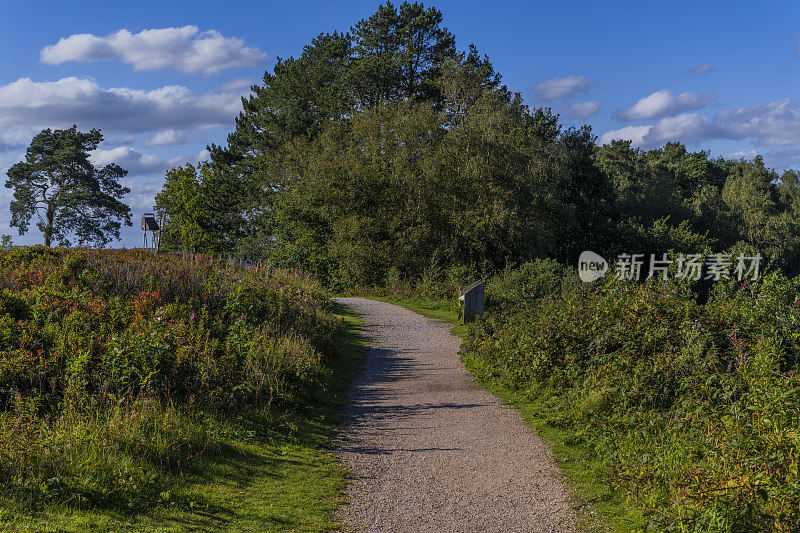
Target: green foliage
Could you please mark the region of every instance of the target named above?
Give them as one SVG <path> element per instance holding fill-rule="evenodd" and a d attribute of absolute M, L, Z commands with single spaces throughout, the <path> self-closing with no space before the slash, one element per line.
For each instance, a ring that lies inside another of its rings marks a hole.
<path fill-rule="evenodd" d="M 271 419 L 280 424 L 279 414 L 301 407 L 325 385 L 327 364 L 342 325 L 331 313 L 331 303 L 317 284 L 295 273 L 240 268 L 200 256 L 158 255 L 129 251 L 63 251 L 39 247 L 0 252 L 0 456 L 0 498 L 36 508 L 45 503 L 134 509 L 157 504 L 174 483 L 172 473 L 186 471 L 198 457 L 217 452 L 227 432 L 225 420 L 235 417 L 259 420 L 260 431 L 268 431 Z"/>
<path fill-rule="evenodd" d="M 609 145 L 598 147 L 595 152 L 595 162 L 614 184 L 615 235 L 606 249 L 607 255 L 623 252 L 652 253 L 660 254 L 668 251 L 701 252 L 746 249 L 760 253 L 769 260 L 770 265 L 790 275 L 800 273 L 800 232 L 797 202 L 800 186 L 794 173 L 788 171 L 781 180 L 776 173 L 766 168 L 760 156 L 751 161 L 710 160 L 706 152 L 689 153 L 683 145 L 669 142 L 664 148 L 649 151 L 633 150 L 629 141 L 614 141 Z"/>
<path fill-rule="evenodd" d="M 456 52 L 453 35 L 443 26 L 441 11 L 406 2 L 397 7 L 388 3 L 354 26 L 349 34 L 322 34 L 305 47 L 300 57 L 280 60 L 247 100 L 225 148 L 210 146 L 213 162 L 210 174 L 225 183 L 234 183 L 241 200 L 210 210 L 207 216 L 191 215 L 189 225 L 178 215 L 167 224 L 173 234 L 205 234 L 206 221 L 222 216 L 248 223 L 222 240 L 201 240 L 193 244 L 195 250 L 215 250 L 220 242 L 249 257 L 267 257 L 287 267 L 299 267 L 338 287 L 380 284 L 390 272 L 402 271 L 408 277 L 421 277 L 433 256 L 443 265 L 500 267 L 508 261 L 552 254 L 565 259 L 580 247 L 595 242 L 593 229 L 603 228 L 611 202 L 609 185 L 592 163 L 593 139 L 588 128 L 561 130 L 558 119 L 547 110 L 528 111 L 521 98 L 502 87 L 491 63 L 471 46 L 467 53 Z M 185 169 L 173 169 L 157 202 L 177 213 L 206 209 L 201 175 L 180 186 Z"/>
<path fill-rule="evenodd" d="M 443 62 L 455 55 L 455 38 L 446 28 L 441 27 L 442 13 L 435 8 L 425 9 L 421 3 L 403 2 L 398 9 L 388 2 L 378 8 L 373 15 L 358 22 L 351 30 L 353 38 L 353 63 L 347 79 L 353 85 L 358 102 L 364 107 L 372 107 L 382 102 L 413 99 L 426 100 L 435 97 L 437 92 L 436 80 L 439 69 Z"/>
<path fill-rule="evenodd" d="M 460 127 L 450 122 L 447 113 L 423 104 L 400 103 L 376 107 L 333 125 L 305 148 L 307 174 L 284 189 L 272 206 L 271 231 L 274 240 L 271 251 L 276 262 L 308 270 L 337 286 L 380 285 L 393 269 L 411 277 L 422 276 L 433 256 L 442 265 L 486 265 L 498 269 L 508 257 L 565 256 L 570 234 L 591 235 L 568 217 L 575 211 L 568 182 L 576 154 L 567 150 L 565 143 L 576 144 L 573 132 L 555 133 L 557 139 L 548 139 L 549 131 L 541 131 L 556 119 L 543 113 L 538 120 L 528 120 L 523 109 L 498 88 L 483 95 L 469 116 L 459 118 Z M 590 138 L 588 145 L 580 145 L 588 162 L 591 152 Z M 560 223 L 553 223 L 554 213 L 564 214 Z"/>
<path fill-rule="evenodd" d="M 583 250 L 590 249 L 608 258 L 620 253 L 664 254 L 668 251 L 702 253 L 749 249 L 761 253 L 771 265 L 789 274 L 800 273 L 800 179 L 791 171 L 779 177 L 757 158 L 753 161 L 710 160 L 708 152 L 692 152 L 674 141 L 652 151 L 633 149 L 629 140 L 598 147 L 589 126 L 564 128 L 549 109 L 528 109 L 520 95 L 509 92 L 489 60 L 473 46 L 459 53 L 439 11 L 406 1 L 397 7 L 388 2 L 344 33 L 321 34 L 304 47 L 299 58 L 280 59 L 246 99 L 226 147 L 210 146 L 212 164 L 201 169 L 172 169 L 157 206 L 171 212 L 166 240 L 187 250 L 234 253 L 308 271 L 336 289 L 381 285 L 401 279 L 421 281 L 433 257 L 440 267 L 455 266 L 494 274 L 509 264 L 522 264 L 545 256 L 572 265 Z"/>
<path fill-rule="evenodd" d="M 642 508 L 650 525 L 659 529 L 685 531 L 793 531 L 800 518 L 800 481 L 798 477 L 800 376 L 800 280 L 774 273 L 753 284 L 716 284 L 707 303 L 701 305 L 688 286 L 672 281 L 639 283 L 610 280 L 601 284 L 551 283 L 543 296 L 512 308 L 506 306 L 481 319 L 472 329 L 462 349 L 464 361 L 484 379 L 499 382 L 531 395 L 546 397 L 558 407 L 550 423 L 570 428 L 604 466 L 600 474 L 624 492 L 632 503 Z M 544 272 L 533 279 L 552 280 L 546 264 L 526 267 L 518 274 L 520 287 L 531 276 L 524 271 Z M 509 273 L 491 284 L 507 295 Z"/>
<path fill-rule="evenodd" d="M 506 268 L 492 278 L 487 290 L 486 299 L 487 307 L 500 309 L 511 308 L 533 302 L 551 294 L 558 293 L 578 283 L 579 279 L 573 269 L 564 266 L 554 260 L 546 259 L 525 263 L 516 268 Z"/>
<path fill-rule="evenodd" d="M 155 197 L 156 208 L 164 223 L 160 245 L 163 250 L 181 250 L 191 252 L 225 253 L 231 251 L 237 238 L 242 236 L 245 221 L 240 211 L 244 194 L 242 186 L 231 173 L 206 163 L 202 163 L 195 166 L 188 164 L 183 167 L 176 167 L 167 171 L 162 189 Z"/>
<path fill-rule="evenodd" d="M 185 167 L 176 167 L 167 171 L 162 189 L 156 197 L 156 209 L 164 218 L 169 217 L 161 236 L 162 241 L 160 244 L 166 252 L 172 248 L 177 248 L 187 251 L 193 252 L 204 249 L 207 245 L 208 238 L 205 234 L 201 225 L 202 215 L 206 207 L 202 194 L 202 177 L 207 167 L 201 166 L 197 169 L 188 163 Z"/>
<path fill-rule="evenodd" d="M 131 225 L 130 209 L 118 200 L 131 191 L 118 183 L 128 172 L 113 163 L 97 169 L 89 160 L 90 153 L 97 148 L 103 138 L 99 130 L 82 133 L 74 126 L 65 130 L 44 130 L 35 136 L 27 150 L 25 160 L 12 166 L 7 173 L 6 187 L 14 190 L 14 197 L 10 206 L 12 215 L 11 226 L 17 227 L 21 236 L 27 232 L 31 217 L 38 216 L 37 226 L 43 234 L 45 247 L 55 241 L 68 246 L 72 235 L 80 245 L 91 244 L 103 246 L 113 238 L 119 238 L 121 224 Z"/>
<path fill-rule="evenodd" d="M 791 185 L 781 187 L 783 195 L 776 184 L 777 178 L 776 174 L 765 167 L 759 155 L 751 164 L 734 165 L 722 191 L 722 198 L 731 209 L 731 217 L 737 225 L 740 240 L 752 245 L 770 259 L 773 265 L 795 273 L 800 272 L 798 262 L 800 255 L 800 220 L 793 210 L 793 198 L 784 196 Z"/>

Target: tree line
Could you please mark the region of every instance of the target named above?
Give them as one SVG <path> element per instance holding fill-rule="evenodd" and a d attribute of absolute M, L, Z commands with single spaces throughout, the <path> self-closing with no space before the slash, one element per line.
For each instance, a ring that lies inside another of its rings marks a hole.
<path fill-rule="evenodd" d="M 542 256 L 572 263 L 584 248 L 610 255 L 622 252 L 661 253 L 671 249 L 685 251 L 760 251 L 774 266 L 796 273 L 800 254 L 800 175 L 794 170 L 777 175 L 758 157 L 751 161 L 714 159 L 705 151 L 690 152 L 681 143 L 669 143 L 656 150 L 640 150 L 623 140 L 599 147 L 589 127 L 564 127 L 550 109 L 531 109 L 504 85 L 488 59 L 473 46 L 458 52 L 453 35 L 442 25 L 442 12 L 416 3 L 386 4 L 344 33 L 322 34 L 306 45 L 298 58 L 281 59 L 246 99 L 226 146 L 211 146 L 211 163 L 170 170 L 156 206 L 172 223 L 169 246 L 269 258 L 282 265 L 301 268 L 335 284 L 380 284 L 389 276 L 417 277 L 433 264 L 461 265 L 487 272 Z"/>
<path fill-rule="evenodd" d="M 297 58 L 280 59 L 246 98 L 225 146 L 210 145 L 211 162 L 170 169 L 154 206 L 167 220 L 162 243 L 164 248 L 265 258 L 283 266 L 300 268 L 334 285 L 379 284 L 389 277 L 417 277 L 433 266 L 463 266 L 486 273 L 543 256 L 571 264 L 585 248 L 610 256 L 617 253 L 710 252 L 761 252 L 772 266 L 793 274 L 800 270 L 800 175 L 797 171 L 773 172 L 761 159 L 730 161 L 673 142 L 654 150 L 635 149 L 628 140 L 598 146 L 589 126 L 564 127 L 550 108 L 532 109 L 504 85 L 489 59 L 472 45 L 460 52 L 438 9 L 407 1 L 397 7 L 388 2 L 345 33 L 322 34 L 311 41 Z"/>

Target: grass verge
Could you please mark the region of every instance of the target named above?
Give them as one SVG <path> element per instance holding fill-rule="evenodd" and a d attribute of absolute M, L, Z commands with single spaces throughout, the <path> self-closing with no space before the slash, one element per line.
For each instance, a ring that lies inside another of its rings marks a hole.
<path fill-rule="evenodd" d="M 571 429 L 554 425 L 553 420 L 557 419 L 559 408 L 546 393 L 536 394 L 524 391 L 516 391 L 494 381 L 477 379 L 479 383 L 490 392 L 518 411 L 525 422 L 546 442 L 569 485 L 578 515 L 580 529 L 586 531 L 611 531 L 615 533 L 642 531 L 643 518 L 638 510 L 625 503 L 621 494 L 602 481 L 598 472 L 599 464 L 586 459 L 588 450 L 582 446 Z M 398 305 L 429 318 L 442 320 L 454 324 L 451 334 L 464 338 L 468 335 L 468 327 L 460 323 L 451 303 L 443 301 L 368 296 L 369 298 Z M 466 361 L 465 366 L 476 376 L 480 374 L 473 361 Z"/>
<path fill-rule="evenodd" d="M 361 320 L 340 305 L 336 312 L 347 324 L 345 333 L 339 341 L 336 358 L 331 364 L 327 387 L 301 414 L 269 421 L 269 430 L 254 426 L 254 420 L 230 421 L 229 433 L 234 436 L 223 444 L 221 451 L 199 461 L 180 483 L 184 488 L 174 494 L 162 494 L 163 501 L 151 509 L 138 509 L 130 513 L 94 508 L 85 510 L 51 506 L 33 514 L 18 512 L 13 505 L 0 505 L 0 531 L 82 532 L 87 531 L 138 531 L 171 532 L 188 531 L 243 532 L 296 531 L 312 532 L 339 529 L 333 514 L 340 503 L 345 480 L 343 467 L 327 448 L 331 437 L 341 422 L 340 414 L 351 379 L 361 370 L 366 352 L 360 336 Z"/>

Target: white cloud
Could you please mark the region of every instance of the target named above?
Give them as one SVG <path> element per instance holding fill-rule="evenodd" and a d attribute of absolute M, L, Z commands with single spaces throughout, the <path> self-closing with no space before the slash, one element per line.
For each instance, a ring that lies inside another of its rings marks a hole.
<path fill-rule="evenodd" d="M 0 180 L 4 181 L 6 177 L 6 173 L 13 164 L 13 160 L 1 157 L 0 158 Z M 0 187 L 0 193 L 4 192 L 3 191 L 4 187 Z"/>
<path fill-rule="evenodd" d="M 702 140 L 711 136 L 714 126 L 709 125 L 706 117 L 697 114 L 689 113 L 685 113 L 674 117 L 663 118 L 656 123 L 649 131 L 644 140 L 651 143 L 662 143 L 668 141 L 680 141 L 689 144 Z"/>
<path fill-rule="evenodd" d="M 588 102 L 582 102 L 572 103 L 569 107 L 569 116 L 577 119 L 584 120 L 595 116 L 601 107 L 603 105 L 598 101 L 590 101 Z"/>
<path fill-rule="evenodd" d="M 190 74 L 199 74 L 205 76 L 215 75 L 226 69 L 233 68 L 263 66 L 266 55 L 256 48 L 247 47 L 242 39 L 223 37 L 216 29 L 202 32 L 195 26 L 188 26 L 145 30 L 135 34 L 125 29 L 103 37 L 90 34 L 75 34 L 59 40 L 56 44 L 43 48 L 40 53 L 41 61 L 48 64 L 59 64 L 70 61 L 89 62 L 107 60 L 118 60 L 131 65 L 136 71 L 168 69 Z"/>
<path fill-rule="evenodd" d="M 201 150 L 192 157 L 177 156 L 165 161 L 151 154 L 142 154 L 134 149 L 129 149 L 124 152 L 118 152 L 116 158 L 109 154 L 103 156 L 110 162 L 115 162 L 130 171 L 129 176 L 133 175 L 134 179 L 126 184 L 133 192 L 124 200 L 136 213 L 152 210 L 155 203 L 154 197 L 161 189 L 163 185 L 163 177 L 166 170 L 173 167 L 191 163 L 195 164 L 207 160 L 210 154 L 206 149 Z M 97 162 L 93 157 L 93 162 Z"/>
<path fill-rule="evenodd" d="M 624 121 L 650 119 L 675 115 L 705 106 L 711 100 L 711 95 L 697 95 L 687 92 L 674 96 L 669 90 L 663 89 L 639 100 L 633 106 L 616 112 L 615 117 Z"/>
<path fill-rule="evenodd" d="M 707 64 L 702 64 L 687 70 L 688 73 L 700 74 L 704 74 L 714 72 L 717 70 L 711 65 Z"/>
<path fill-rule="evenodd" d="M 44 128 L 61 128 L 77 124 L 81 130 L 100 128 L 104 133 L 131 134 L 171 130 L 193 132 L 216 127 L 230 127 L 241 108 L 241 92 L 221 89 L 205 93 L 196 93 L 183 86 L 166 86 L 149 91 L 126 88 L 102 88 L 94 80 L 71 77 L 52 82 L 35 82 L 26 77 L 0 87 L 0 142 L 15 146 L 26 146 L 32 135 Z"/>
<path fill-rule="evenodd" d="M 170 166 L 179 166 L 187 164 L 196 164 L 207 161 L 210 156 L 210 152 L 206 149 L 201 149 L 198 153 L 191 157 L 187 157 L 183 155 L 174 157 L 169 160 Z"/>
<path fill-rule="evenodd" d="M 131 193 L 125 197 L 124 202 L 131 207 L 135 214 L 151 210 L 155 202 L 154 197 L 162 189 L 164 173 L 170 168 L 188 162 L 187 158 L 181 156 L 165 160 L 155 154 L 144 153 L 134 147 L 124 146 L 107 150 L 98 148 L 91 155 L 91 162 L 98 167 L 111 163 L 115 163 L 129 172 L 122 183 L 131 189 Z"/>
<path fill-rule="evenodd" d="M 639 126 L 628 126 L 620 129 L 607 132 L 600 136 L 599 144 L 606 144 L 615 139 L 631 140 L 633 146 L 651 148 L 662 144 L 668 141 L 678 141 L 688 144 L 692 144 L 713 137 L 719 137 L 716 133 L 717 125 L 709 124 L 706 117 L 696 114 L 687 113 L 672 117 L 663 118 L 654 124 Z"/>
<path fill-rule="evenodd" d="M 217 92 L 233 92 L 239 94 L 246 94 L 250 92 L 250 88 L 255 84 L 261 83 L 257 80 L 249 78 L 237 78 L 224 83 L 217 88 Z"/>
<path fill-rule="evenodd" d="M 161 189 L 163 185 L 163 178 L 157 179 L 138 179 L 134 186 L 129 183 L 126 185 L 131 186 L 132 192 L 126 197 L 125 201 L 132 209 L 137 214 L 152 210 L 155 203 L 154 197 Z"/>
<path fill-rule="evenodd" d="M 765 151 L 753 150 L 742 150 L 724 154 L 721 157 L 734 160 L 751 160 L 761 154 L 767 167 L 773 168 L 779 171 L 800 168 L 800 148 L 789 148 L 783 147 Z"/>
<path fill-rule="evenodd" d="M 169 162 L 163 160 L 154 154 L 145 154 L 134 148 L 127 146 L 123 146 L 107 150 L 98 148 L 91 155 L 91 161 L 96 166 L 104 166 L 111 163 L 115 163 L 124 169 L 128 171 L 128 176 L 139 176 L 151 174 L 162 174 L 169 166 Z"/>
<path fill-rule="evenodd" d="M 165 160 L 154 154 L 143 153 L 135 148 L 126 146 L 108 150 L 98 149 L 91 155 L 92 163 L 98 166 L 115 163 L 127 170 L 128 174 L 123 182 L 127 186 L 133 191 L 123 200 L 137 213 L 151 210 L 155 202 L 154 197 L 162 189 L 164 173 L 170 168 L 190 163 L 194 164 L 208 160 L 210 154 L 205 148 L 192 156 L 178 156 Z"/>
<path fill-rule="evenodd" d="M 554 100 L 571 96 L 580 93 L 587 92 L 594 83 L 587 78 L 582 76 L 571 75 L 563 78 L 556 78 L 540 83 L 528 91 L 543 100 Z"/>
<path fill-rule="evenodd" d="M 683 113 L 676 116 L 663 118 L 653 124 L 641 126 L 632 126 L 607 132 L 600 137 L 600 142 L 604 143 L 616 138 L 631 139 L 636 146 L 653 147 L 670 140 L 675 140 L 690 144 L 712 139 L 741 140 L 749 139 L 757 146 L 774 148 L 800 145 L 800 103 L 785 99 L 776 102 L 748 107 L 723 109 L 711 119 L 702 115 L 693 113 Z M 787 152 L 774 150 L 772 156 L 777 160 L 785 159 Z"/>
<path fill-rule="evenodd" d="M 103 146 L 116 146 L 129 145 L 135 142 L 135 137 L 132 135 L 126 135 L 122 136 L 104 137 Z"/>
<path fill-rule="evenodd" d="M 27 152 L 23 151 L 15 155 L 6 153 L 3 157 L 0 157 L 0 191 L 7 191 L 3 185 L 7 177 L 6 173 L 13 165 L 24 160 Z"/>
<path fill-rule="evenodd" d="M 796 148 L 782 148 L 778 149 L 772 149 L 762 154 L 766 165 L 780 171 L 788 169 L 796 169 L 800 168 L 800 149 Z"/>
<path fill-rule="evenodd" d="M 15 127 L 11 124 L 0 129 L 0 152 L 6 152 L 13 149 L 18 149 L 27 145 L 31 138 L 33 131 L 27 127 Z M 0 115 L 0 122 L 2 121 L 2 117 Z"/>
<path fill-rule="evenodd" d="M 210 158 L 210 154 L 209 150 L 205 149 L 202 149 L 196 154 L 194 158 L 195 162 L 199 162 L 206 161 Z"/>
<path fill-rule="evenodd" d="M 652 125 L 648 125 L 644 126 L 627 126 L 620 129 L 608 131 L 600 136 L 598 142 L 601 145 L 609 144 L 613 140 L 630 140 L 634 146 L 640 146 L 644 141 L 645 137 L 653 127 Z"/>
<path fill-rule="evenodd" d="M 739 150 L 741 151 L 732 152 L 720 155 L 723 158 L 733 160 L 738 160 L 742 159 L 749 160 L 753 158 L 758 155 L 758 151 L 754 150 Z"/>
<path fill-rule="evenodd" d="M 766 146 L 782 146 L 800 144 L 800 104 L 787 98 L 776 102 L 735 109 L 725 109 L 715 115 L 714 120 L 729 138 L 737 139 L 753 137 L 757 145 Z"/>
<path fill-rule="evenodd" d="M 172 162 L 152 153 L 147 153 L 131 145 L 136 139 L 136 134 L 155 132 L 164 140 L 168 130 L 175 139 L 185 132 L 192 132 L 211 127 L 229 127 L 241 107 L 240 94 L 221 90 L 198 94 L 181 87 L 167 87 L 147 92 L 124 88 L 116 89 L 101 88 L 92 80 L 66 78 L 55 82 L 36 83 L 26 78 L 0 87 L 0 144 L 24 148 L 39 129 L 69 127 L 75 122 L 83 132 L 95 126 L 110 134 L 102 146 L 91 154 L 91 161 L 99 167 L 114 162 L 129 171 L 123 183 L 133 190 L 124 200 L 137 214 L 152 209 L 154 195 L 162 188 L 164 171 L 173 166 Z M 16 243 L 39 243 L 39 233 L 34 229 L 25 237 L 16 237 L 16 230 L 8 226 L 11 191 L 0 186 L 0 233 L 14 234 Z M 7 169 L 25 156 L 24 151 L 11 151 L 0 152 L 0 181 L 4 182 Z M 193 156 L 179 158 L 178 163 L 204 160 L 208 153 L 203 150 Z M 139 233 L 126 230 L 124 241 L 138 243 L 130 237 Z"/>
<path fill-rule="evenodd" d="M 186 143 L 192 137 L 191 132 L 182 131 L 171 129 L 167 130 L 164 130 L 157 132 L 144 142 L 146 146 L 166 146 Z"/>

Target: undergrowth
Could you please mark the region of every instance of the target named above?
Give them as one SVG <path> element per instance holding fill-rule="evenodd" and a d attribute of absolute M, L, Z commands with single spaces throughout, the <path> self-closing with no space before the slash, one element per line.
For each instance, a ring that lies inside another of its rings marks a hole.
<path fill-rule="evenodd" d="M 481 379 L 550 404 L 548 426 L 567 429 L 571 440 L 588 450 L 585 461 L 597 463 L 596 475 L 624 493 L 629 503 L 642 510 L 646 528 L 675 531 L 795 531 L 800 523 L 800 480 L 797 475 L 800 452 L 800 373 L 800 280 L 773 273 L 753 283 L 719 282 L 702 305 L 691 286 L 674 281 L 624 282 L 611 280 L 598 284 L 581 284 L 556 267 L 538 264 L 510 285 L 501 278 L 490 284 L 490 300 L 499 301 L 471 330 L 462 348 L 462 358 Z M 538 293 L 523 288 L 547 287 Z"/>
<path fill-rule="evenodd" d="M 253 442 L 291 433 L 292 420 L 330 385 L 331 360 L 343 327 L 325 291 L 313 281 L 292 271 L 246 269 L 199 256 L 155 255 L 141 251 L 53 250 L 37 247 L 0 251 L 0 510 L 4 513 L 36 513 L 46 508 L 107 509 L 128 513 L 170 505 L 193 506 L 185 490 L 185 479 L 211 458 L 227 453 L 227 442 L 245 439 Z"/>

